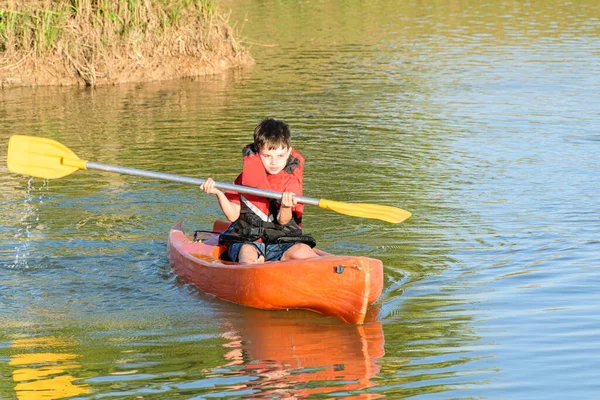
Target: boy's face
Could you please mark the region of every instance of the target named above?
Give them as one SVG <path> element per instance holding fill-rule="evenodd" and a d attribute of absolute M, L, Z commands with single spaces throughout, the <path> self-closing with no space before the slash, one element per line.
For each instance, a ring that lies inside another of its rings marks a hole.
<path fill-rule="evenodd" d="M 270 150 L 265 147 L 259 150 L 259 155 L 263 165 L 265 169 L 268 174 L 276 174 L 280 172 L 286 165 L 289 156 L 291 152 L 291 148 L 281 146 L 277 149 L 272 149 Z"/>

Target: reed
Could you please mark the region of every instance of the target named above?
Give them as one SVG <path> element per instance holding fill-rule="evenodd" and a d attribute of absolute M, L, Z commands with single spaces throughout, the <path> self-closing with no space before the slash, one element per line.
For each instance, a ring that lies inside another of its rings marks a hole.
<path fill-rule="evenodd" d="M 3 59 L 0 66 L 6 70 L 11 68 L 9 60 L 22 62 L 24 58 L 34 59 L 38 65 L 48 61 L 51 65 L 61 61 L 67 68 L 71 68 L 88 85 L 94 85 L 101 79 L 112 76 L 112 81 L 119 80 L 114 74 L 118 73 L 127 75 L 140 70 L 140 64 L 161 57 L 165 59 L 197 59 L 214 66 L 214 61 L 225 58 L 235 63 L 236 58 L 241 64 L 251 62 L 251 57 L 235 38 L 222 11 L 210 0 L 43 0 L 26 2 L 10 1 L 0 6 L 0 50 Z"/>
<path fill-rule="evenodd" d="M 40 56 L 50 49 L 60 35 L 65 15 L 52 10 L 44 9 L 20 10 L 9 9 L 7 10 L 0 10 L 0 51 L 8 51 L 31 50 Z"/>

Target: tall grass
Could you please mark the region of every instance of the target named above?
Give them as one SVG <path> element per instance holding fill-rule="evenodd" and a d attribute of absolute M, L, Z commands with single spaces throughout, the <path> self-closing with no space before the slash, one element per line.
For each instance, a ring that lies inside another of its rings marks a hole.
<path fill-rule="evenodd" d="M 14 9 L 4 9 L 0 10 L 0 51 L 5 51 L 10 50 L 14 51 L 25 50 L 30 50 L 39 55 L 45 54 L 60 38 L 64 23 L 67 19 L 67 15 L 63 10 L 34 8 L 29 9 L 23 8 L 18 10 Z"/>
<path fill-rule="evenodd" d="M 217 7 L 209 0 L 58 0 L 47 2 L 10 2 L 0 9 L 0 50 L 31 50 L 42 55 L 63 38 L 65 23 L 76 21 L 82 28 L 86 26 L 93 31 L 101 31 L 104 36 L 112 39 L 116 38 L 125 42 L 130 34 L 144 34 L 150 31 L 156 34 L 165 33 L 170 29 L 179 27 L 189 19 L 209 20 L 217 14 Z"/>
<path fill-rule="evenodd" d="M 0 8 L 0 50 L 3 56 L 26 55 L 38 57 L 60 56 L 66 60 L 88 84 L 95 84 L 96 78 L 107 72 L 111 59 L 139 59 L 145 56 L 186 56 L 206 58 L 206 52 L 219 51 L 218 46 L 227 46 L 235 52 L 245 51 L 233 38 L 226 20 L 212 0 L 41 0 L 37 1 L 10 1 Z"/>

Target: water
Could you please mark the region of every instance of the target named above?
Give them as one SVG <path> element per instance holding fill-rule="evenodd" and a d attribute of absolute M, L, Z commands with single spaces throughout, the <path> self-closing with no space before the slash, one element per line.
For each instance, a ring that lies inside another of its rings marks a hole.
<path fill-rule="evenodd" d="M 337 1 L 285 2 L 241 0 L 222 4 L 233 9 L 231 19 L 251 46 L 258 66 L 246 71 L 189 81 L 80 90 L 68 88 L 18 89 L 0 92 L 0 149 L 13 132 L 48 137 L 68 145 L 79 157 L 98 162 L 226 181 L 233 180 L 240 168 L 239 153 L 257 122 L 268 115 L 286 120 L 292 127 L 295 145 L 307 158 L 305 195 L 335 200 L 376 202 L 410 210 L 414 217 L 400 225 L 348 217 L 312 207 L 306 209 L 304 226 L 328 252 L 379 257 L 385 264 L 385 292 L 372 311 L 376 319 L 361 327 L 303 312 L 268 312 L 229 305 L 181 284 L 169 271 L 165 244 L 168 228 L 183 219 L 190 229 L 206 227 L 220 215 L 216 202 L 193 187 L 84 170 L 51 182 L 9 174 L 2 154 L 0 245 L 0 398 L 145 398 L 278 397 L 561 398 L 594 398 L 598 393 L 599 333 L 600 229 L 598 191 L 600 131 L 599 30 L 600 7 L 594 2 L 382 2 Z"/>

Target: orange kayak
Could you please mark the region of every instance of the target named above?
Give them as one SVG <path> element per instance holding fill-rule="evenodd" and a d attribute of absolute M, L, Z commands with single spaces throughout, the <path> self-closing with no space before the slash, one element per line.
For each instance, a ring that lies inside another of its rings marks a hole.
<path fill-rule="evenodd" d="M 364 322 L 368 306 L 376 301 L 382 292 L 383 282 L 383 266 L 380 260 L 358 256 L 336 256 L 316 249 L 318 257 L 309 259 L 269 262 L 259 264 L 245 265 L 221 260 L 221 256 L 225 251 L 225 246 L 218 245 L 218 236 L 229 224 L 216 220 L 212 232 L 202 232 L 196 242 L 183 232 L 183 222 L 172 228 L 169 235 L 168 252 L 170 264 L 174 271 L 183 281 L 194 285 L 204 292 L 240 305 L 269 310 L 279 310 L 298 309 L 307 310 L 328 316 L 335 316 L 349 324 L 360 324 Z"/>

